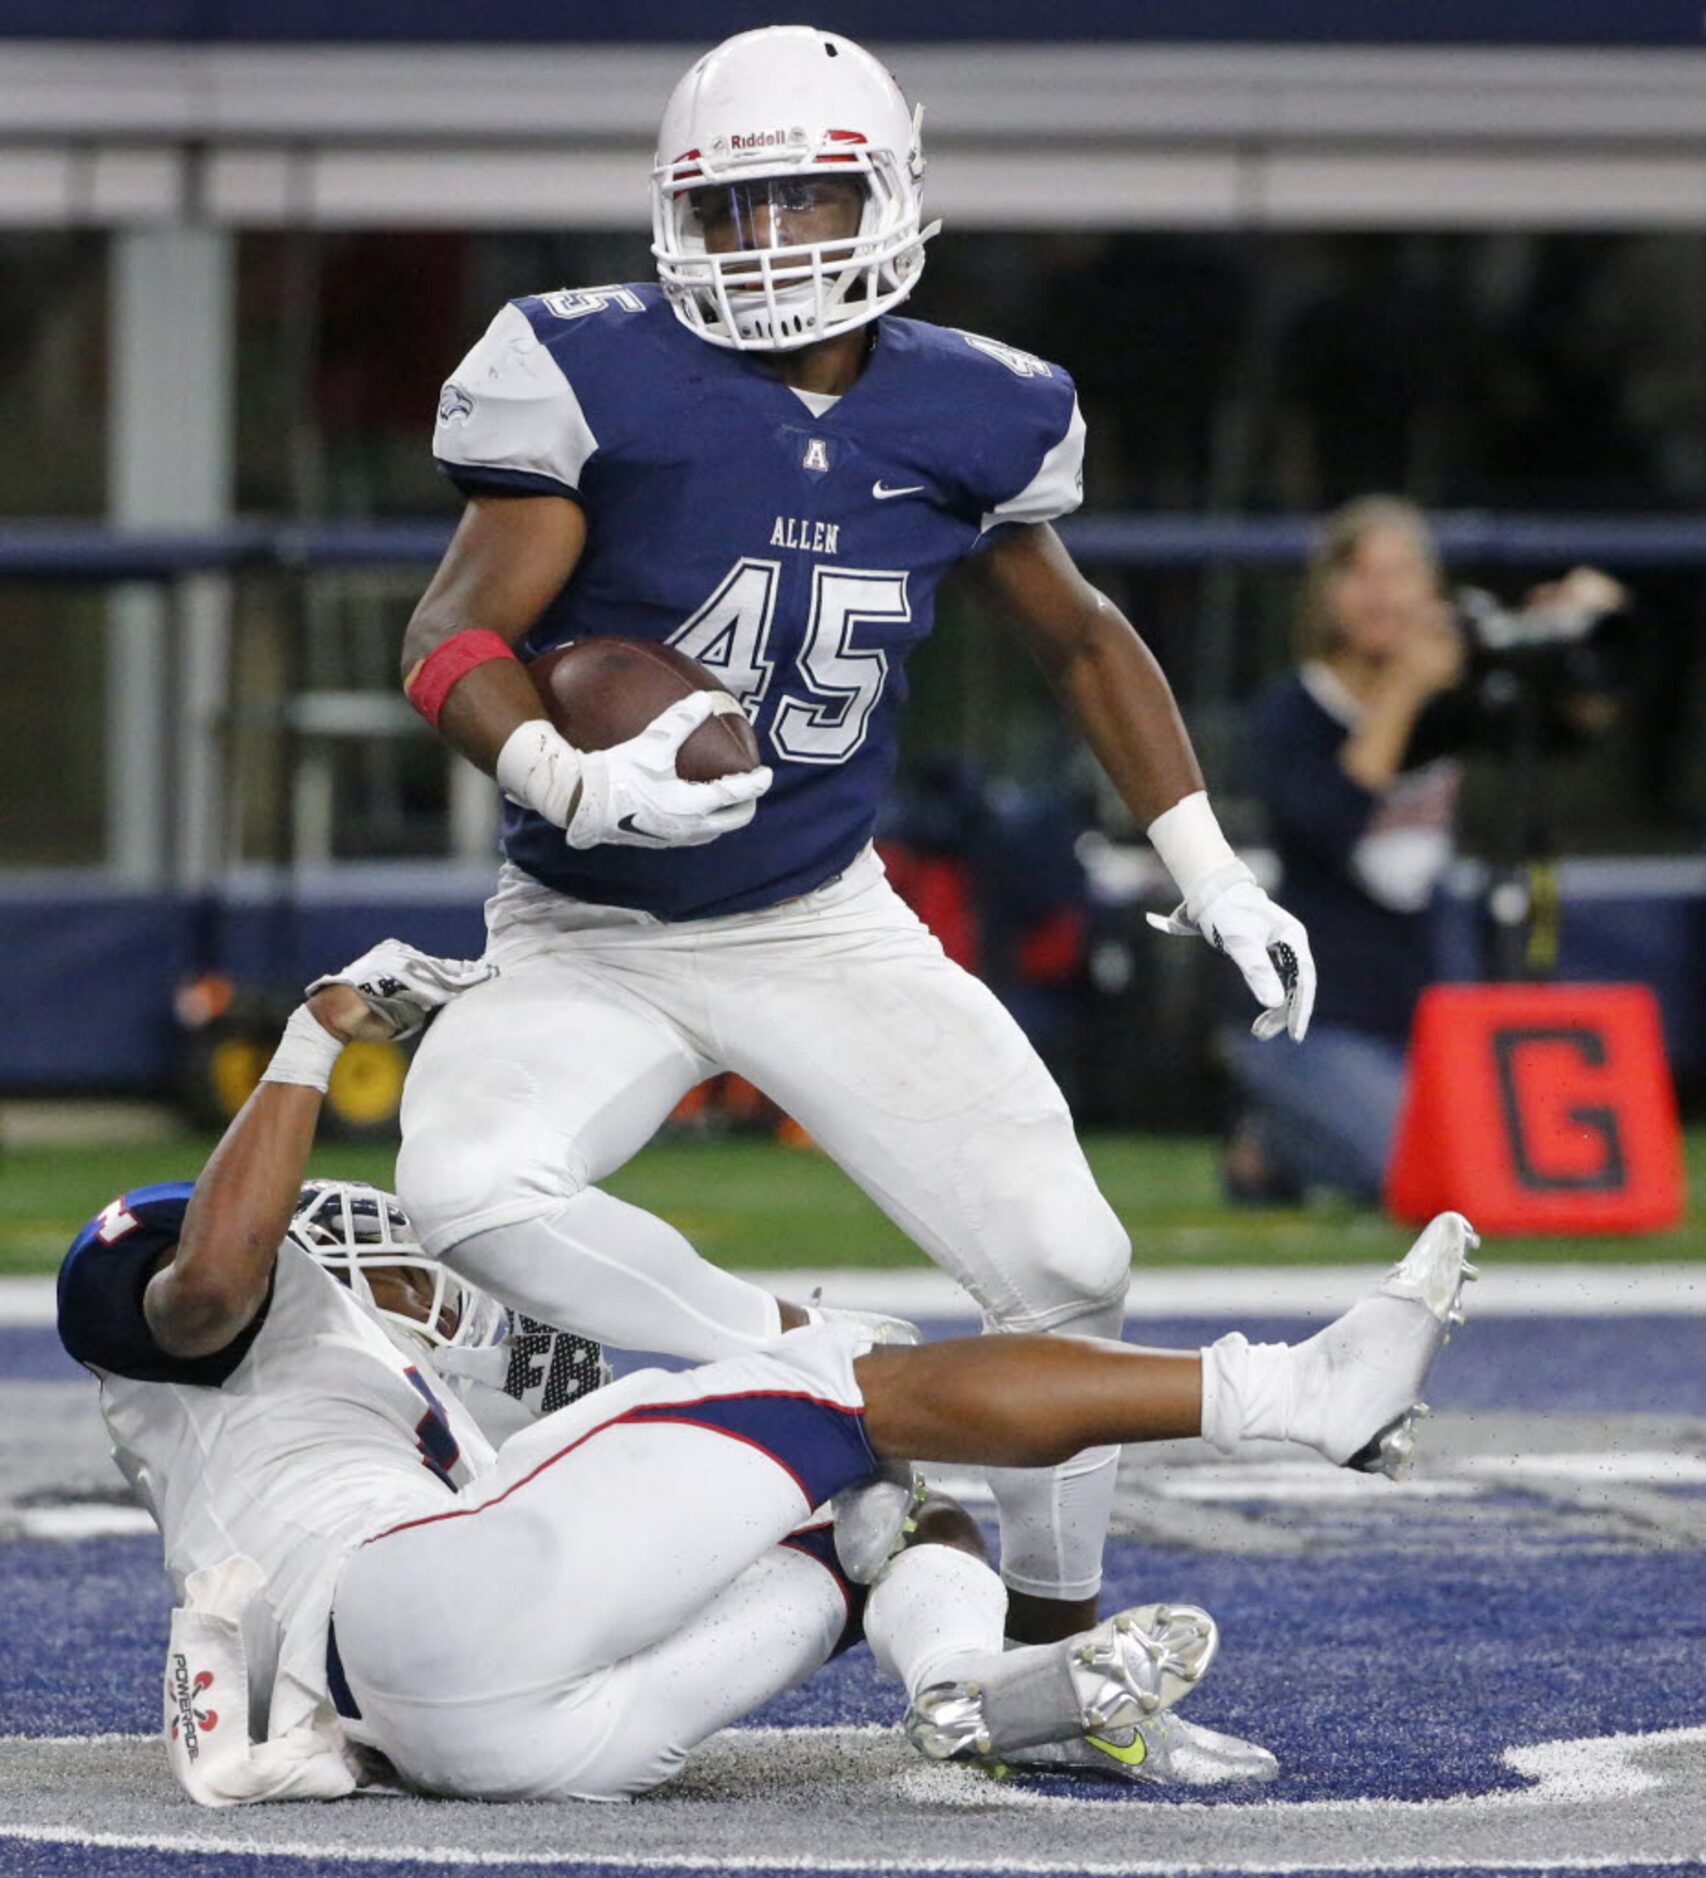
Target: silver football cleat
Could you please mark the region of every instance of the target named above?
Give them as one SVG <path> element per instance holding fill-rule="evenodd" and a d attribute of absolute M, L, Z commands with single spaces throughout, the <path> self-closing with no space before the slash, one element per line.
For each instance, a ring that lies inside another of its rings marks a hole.
<path fill-rule="evenodd" d="M 1427 1413 L 1420 1394 L 1432 1364 L 1463 1317 L 1462 1294 L 1477 1272 L 1466 1256 L 1479 1240 L 1463 1216 L 1448 1211 L 1432 1220 L 1378 1288 L 1320 1333 L 1295 1347 L 1300 1383 L 1289 1432 L 1336 1463 L 1360 1471 L 1398 1477 L 1412 1460 L 1418 1424 Z"/>
<path fill-rule="evenodd" d="M 855 1584 L 870 1585 L 890 1558 L 902 1548 L 914 1525 L 914 1516 L 928 1493 L 925 1481 L 904 1462 L 890 1462 L 876 1478 L 843 1490 L 829 1501 L 837 1559 L 844 1574 Z"/>
<path fill-rule="evenodd" d="M 902 1728 L 913 1745 L 930 1759 L 1003 1759 L 1042 1742 L 1124 1730 L 1171 1707 L 1200 1682 L 1218 1649 L 1218 1629 L 1206 1612 L 1190 1605 L 1151 1605 L 1122 1612 L 1086 1632 L 1045 1648 L 1012 1653 L 992 1669 L 987 1681 L 945 1682 L 919 1692 L 906 1714 Z"/>
<path fill-rule="evenodd" d="M 1203 1787 L 1272 1781 L 1279 1771 L 1276 1756 L 1259 1744 L 1191 1723 L 1175 1712 L 1164 1711 L 1127 1726 L 1021 1750 L 987 1766 L 997 1778 L 1012 1774 L 1041 1774 L 1134 1784 Z"/>

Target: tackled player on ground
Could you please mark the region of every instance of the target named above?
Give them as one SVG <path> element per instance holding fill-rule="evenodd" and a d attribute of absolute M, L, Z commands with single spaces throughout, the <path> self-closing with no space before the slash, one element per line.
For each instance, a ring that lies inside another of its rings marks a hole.
<path fill-rule="evenodd" d="M 423 1260 L 391 1196 L 303 1182 L 326 1082 L 346 1041 L 403 1035 L 489 978 L 490 965 L 431 959 L 391 941 L 309 989 L 263 1079 L 194 1183 L 121 1194 L 76 1236 L 59 1278 L 61 1340 L 96 1375 L 117 1461 L 160 1527 L 175 1593 L 164 1723 L 174 1773 L 201 1803 L 338 1797 L 373 1784 L 478 1799 L 623 1798 L 667 1781 L 701 1740 L 812 1673 L 859 1630 L 906 1692 L 906 1734 L 932 1759 L 1011 1762 L 1083 1735 L 1144 1727 L 1191 1690 L 1214 1657 L 1214 1622 L 1194 1606 L 1142 1606 L 1054 1644 L 1004 1649 L 1006 1595 L 958 1508 L 913 1505 L 912 1460 L 1042 1468 L 1096 1444 L 1194 1436 L 1301 1440 L 1340 1465 L 1393 1472 L 1408 1451 L 1424 1379 L 1456 1316 L 1474 1235 L 1456 1214 L 1436 1219 L 1379 1289 L 1303 1344 L 1254 1346 L 1235 1333 L 1196 1353 L 1022 1335 L 918 1345 L 875 1344 L 867 1326 L 830 1319 L 780 1334 L 761 1348 L 682 1372 L 638 1371 L 532 1423 L 493 1450 L 456 1388 L 459 1355 L 498 1348 L 508 1328 L 490 1301 Z"/>

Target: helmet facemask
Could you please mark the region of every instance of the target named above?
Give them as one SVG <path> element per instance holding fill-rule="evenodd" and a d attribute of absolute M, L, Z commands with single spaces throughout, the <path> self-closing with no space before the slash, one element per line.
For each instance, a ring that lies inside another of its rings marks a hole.
<path fill-rule="evenodd" d="M 508 1330 L 507 1314 L 494 1298 L 465 1282 L 423 1251 L 397 1197 L 364 1183 L 319 1181 L 304 1184 L 297 1210 L 287 1230 L 287 1239 L 337 1278 L 376 1316 L 392 1341 L 406 1356 L 488 1348 L 503 1342 Z M 374 1280 L 380 1280 L 387 1297 L 399 1299 L 396 1304 L 382 1303 L 374 1291 Z M 382 1282 L 395 1273 L 397 1284 Z"/>

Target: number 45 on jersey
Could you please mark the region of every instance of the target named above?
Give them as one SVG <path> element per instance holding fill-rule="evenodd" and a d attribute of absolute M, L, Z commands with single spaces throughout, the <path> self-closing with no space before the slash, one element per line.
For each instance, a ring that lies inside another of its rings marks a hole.
<path fill-rule="evenodd" d="M 856 649 L 857 628 L 868 623 L 905 623 L 911 619 L 906 572 L 857 570 L 819 564 L 813 568 L 811 606 L 794 672 L 806 696 L 791 689 L 781 697 L 771 728 L 771 740 L 779 756 L 797 762 L 832 766 L 848 759 L 863 745 L 871 715 L 887 683 L 888 654 L 880 649 Z M 778 561 L 744 556 L 691 618 L 671 636 L 670 644 L 712 669 L 751 715 L 768 695 L 776 665 L 769 648 L 782 569 Z"/>

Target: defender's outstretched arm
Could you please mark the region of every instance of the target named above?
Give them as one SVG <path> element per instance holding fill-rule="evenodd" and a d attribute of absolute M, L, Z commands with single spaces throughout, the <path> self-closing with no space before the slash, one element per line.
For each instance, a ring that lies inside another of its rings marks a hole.
<path fill-rule="evenodd" d="M 161 1348 L 174 1357 L 198 1357 L 224 1349 L 248 1326 L 264 1299 L 282 1239 L 298 1202 L 324 1095 L 323 1087 L 299 1081 L 262 1081 L 233 1120 L 197 1180 L 185 1213 L 181 1237 L 169 1261 L 151 1278 L 143 1299 L 144 1316 Z M 344 985 L 319 991 L 296 1018 L 321 1027 L 326 1067 L 373 1015 L 358 994 Z M 314 1039 L 298 1028 L 297 1049 L 313 1052 Z"/>
<path fill-rule="evenodd" d="M 264 1300 L 278 1251 L 297 1206 L 331 1069 L 346 1042 L 394 1039 L 412 1034 L 444 1003 L 494 974 L 484 962 L 441 959 L 388 939 L 336 974 L 316 980 L 291 1018 L 262 1080 L 228 1128 L 197 1180 L 186 1209 L 179 1240 L 144 1292 L 144 1314 L 159 1346 L 172 1356 L 197 1357 L 224 1349 L 249 1325 Z"/>

